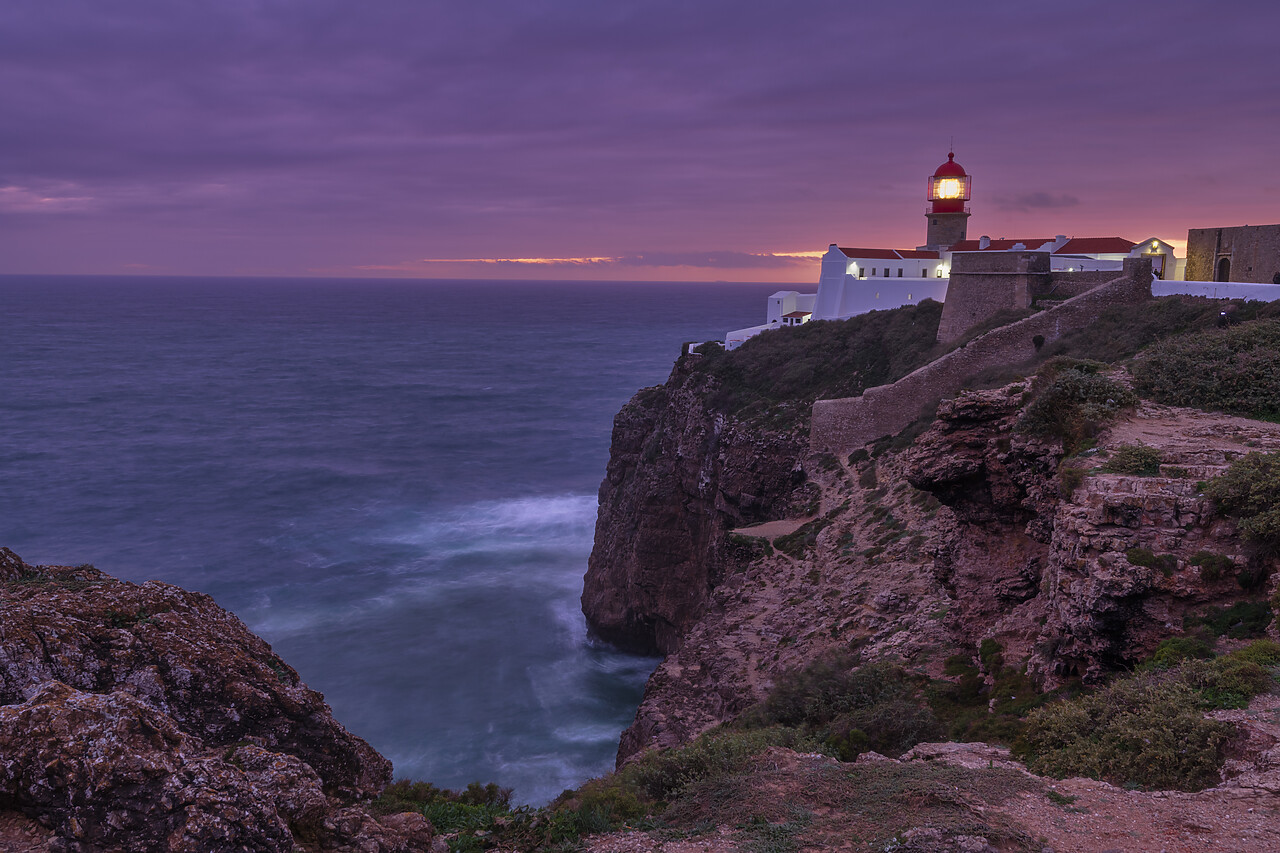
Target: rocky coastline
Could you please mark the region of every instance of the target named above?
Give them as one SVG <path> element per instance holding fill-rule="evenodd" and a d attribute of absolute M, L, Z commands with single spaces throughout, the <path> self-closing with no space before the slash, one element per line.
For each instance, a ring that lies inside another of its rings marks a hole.
<path fill-rule="evenodd" d="M 567 793 L 545 810 L 486 816 L 483 830 L 441 833 L 422 814 L 374 801 L 391 783 L 391 763 L 333 719 L 328 707 L 266 643 L 206 596 L 160 583 L 126 584 L 87 566 L 30 566 L 5 548 L 0 556 L 0 850 L 81 853 L 122 850 L 406 853 L 410 851 L 583 849 L 600 853 L 694 850 L 659 830 L 618 828 L 657 805 L 676 828 L 698 827 L 697 849 L 737 853 L 784 831 L 806 839 L 803 849 L 830 849 L 874 818 L 877 844 L 901 851 L 1202 850 L 1207 837 L 1221 834 L 1247 853 L 1280 849 L 1280 699 L 1273 688 L 1202 715 L 1226 732 L 1208 788 L 1130 790 L 1095 779 L 1038 777 L 1001 745 L 920 741 L 882 756 L 849 733 L 824 756 L 776 745 L 724 764 L 715 795 L 681 775 L 654 794 L 660 760 L 733 728 L 817 661 L 886 667 L 914 691 L 971 689 L 984 717 L 1013 702 L 1060 689 L 1088 691 L 1146 664 L 1173 638 L 1204 640 L 1209 613 L 1266 613 L 1265 624 L 1224 624 L 1215 642 L 1224 655 L 1244 650 L 1248 639 L 1280 640 L 1270 609 L 1280 597 L 1280 557 L 1249 544 L 1238 522 L 1216 508 L 1205 486 L 1248 454 L 1280 454 L 1280 424 L 1137 398 L 1131 365 L 1069 361 L 1120 400 L 1082 443 L 1024 428 L 1059 365 L 946 398 L 904 433 L 837 454 L 809 446 L 804 401 L 751 407 L 729 393 L 728 380 L 697 353 L 682 356 L 665 385 L 640 391 L 617 416 L 581 605 L 593 634 L 621 647 L 664 655 L 618 748 L 618 774 Z M 765 791 L 749 825 L 714 804 L 731 792 Z M 872 382 L 912 368 L 906 362 L 861 377 Z M 1137 451 L 1146 461 L 1141 471 L 1117 463 Z M 886 817 L 861 812 L 887 796 Z"/>
<path fill-rule="evenodd" d="M 714 406 L 720 389 L 696 367 L 696 355 L 684 357 L 665 386 L 640 392 L 618 415 L 583 604 L 589 623 L 603 637 L 666 653 L 618 750 L 619 769 L 661 750 L 679 749 L 758 706 L 780 682 L 814 662 L 853 652 L 862 662 L 889 661 L 943 684 L 958 659 L 972 665 L 987 690 L 1015 668 L 1023 690 L 1050 691 L 1075 684 L 1086 690 L 1147 662 L 1171 638 L 1204 636 L 1206 614 L 1240 612 L 1278 599 L 1280 568 L 1275 553 L 1254 546 L 1206 494 L 1206 484 L 1248 454 L 1280 454 L 1280 423 L 1133 398 L 1078 447 L 1019 427 L 1047 380 L 1034 373 L 987 390 L 961 390 L 913 429 L 840 455 L 786 443 L 787 430 L 765 430 Z M 1238 727 L 1217 786 L 1197 793 L 1126 792 L 1096 780 L 1041 781 L 1090 798 L 1099 814 L 1141 810 L 1148 825 L 1169 828 L 1162 841 L 1117 843 L 1106 827 L 1080 820 L 1074 842 L 1054 811 L 1020 806 L 1019 818 L 1064 849 L 1199 850 L 1205 835 L 1235 832 L 1234 802 L 1275 815 L 1280 773 L 1272 694 L 1239 711 L 1213 711 Z M 1268 850 L 1280 843 L 1280 831 L 1252 818 L 1234 850 Z M 1128 366 L 1087 363 L 1124 395 L 1134 382 Z M 1158 462 L 1142 472 L 1113 467 L 1113 461 L 1136 449 Z M 1229 634 L 1280 639 L 1274 620 L 1262 632 Z M 1216 644 L 1227 652 L 1246 643 L 1222 634 Z M 687 535 L 692 516 L 699 535 Z"/>
<path fill-rule="evenodd" d="M 31 566 L 7 548 L 0 553 L 0 848 L 11 851 L 44 850 L 72 853 L 107 851 L 348 851 L 398 853 L 431 850 L 433 827 L 419 814 L 378 815 L 369 806 L 391 779 L 391 763 L 334 719 L 323 699 L 241 621 L 205 596 L 155 581 L 137 585 L 116 580 L 89 566 Z"/>

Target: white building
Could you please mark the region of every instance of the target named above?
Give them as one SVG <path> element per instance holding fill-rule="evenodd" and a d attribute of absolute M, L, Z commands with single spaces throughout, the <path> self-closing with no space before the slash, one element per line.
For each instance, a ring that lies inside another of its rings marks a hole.
<path fill-rule="evenodd" d="M 817 294 L 781 291 L 770 296 L 766 324 L 727 332 L 724 346 L 731 350 L 762 331 L 800 325 L 811 320 L 840 320 L 872 311 L 916 304 L 925 299 L 945 301 L 952 253 L 959 252 L 1042 251 L 1050 253 L 1051 271 L 1121 270 L 1126 257 L 1151 256 L 1157 278 L 1181 280 L 1186 260 L 1176 258 L 1171 244 L 1153 237 L 1136 244 L 1121 237 L 1075 238 L 1057 234 L 1054 238 L 994 239 L 984 236 L 977 240 L 966 239 L 971 179 L 951 154 L 929 180 L 926 244 L 913 250 L 842 248 L 833 243 L 823 257 Z"/>

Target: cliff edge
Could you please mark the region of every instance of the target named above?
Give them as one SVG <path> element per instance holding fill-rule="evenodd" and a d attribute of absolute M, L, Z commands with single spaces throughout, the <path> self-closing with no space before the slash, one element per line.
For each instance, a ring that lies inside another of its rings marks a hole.
<path fill-rule="evenodd" d="M 1280 426 L 1270 422 L 1138 399 L 1129 367 L 1050 356 L 1102 356 L 1118 363 L 1158 341 L 1191 330 L 1218 346 L 1232 337 L 1214 332 L 1239 306 L 1175 299 L 1115 308 L 1089 327 L 1043 349 L 1028 364 L 1003 366 L 1016 379 L 988 390 L 961 391 L 899 436 L 876 440 L 845 455 L 795 449 L 784 430 L 753 436 L 762 455 L 776 442 L 786 454 L 771 460 L 723 455 L 721 437 L 731 428 L 735 447 L 753 447 L 752 425 L 714 411 L 715 384 L 691 384 L 697 373 L 679 367 L 666 387 L 641 393 L 619 417 L 588 584 L 594 601 L 613 596 L 615 612 L 652 613 L 655 590 L 690 608 L 665 628 L 678 639 L 656 646 L 668 654 L 651 677 L 634 723 L 620 739 L 619 765 L 650 749 L 682 745 L 765 699 L 780 679 L 816 661 L 853 653 L 860 662 L 893 661 L 942 686 L 971 670 L 984 692 L 1008 676 L 1029 696 L 1070 684 L 1086 689 L 1150 659 L 1167 639 L 1221 638 L 1225 650 L 1237 639 L 1276 635 L 1271 610 L 1280 576 L 1276 554 L 1248 542 L 1235 521 L 1206 497 L 1206 484 L 1248 453 L 1280 453 Z M 753 514 L 719 512 L 753 491 L 757 470 L 803 472 L 802 488 Z M 1046 406 L 1057 381 L 1101 396 L 1038 414 L 1050 430 L 1028 428 L 1032 409 Z M 714 523 L 715 536 L 684 536 L 686 504 Z M 620 569 L 619 555 L 653 555 L 643 574 Z M 669 541 L 675 528 L 683 538 L 678 563 L 650 543 Z M 1256 348 L 1235 362 L 1245 372 L 1267 362 Z M 1135 456 L 1154 461 L 1146 471 L 1128 467 Z M 750 342 L 764 349 L 782 339 L 762 335 Z M 689 488 L 715 487 L 691 502 Z M 645 501 L 664 506 L 661 514 L 645 510 Z M 1256 392 L 1263 380 L 1240 379 Z M 624 580 L 611 590 L 611 571 Z M 1164 350 L 1152 363 L 1177 355 Z"/>
<path fill-rule="evenodd" d="M 373 816 L 367 803 L 391 781 L 391 763 L 333 719 L 327 704 L 266 643 L 208 597 L 155 581 L 139 585 L 118 581 L 89 566 L 30 566 L 9 550 L 0 548 L 0 787 L 0 832 L 7 849 L 44 849 L 82 853 L 105 850 L 200 851 L 242 850 L 269 853 L 311 849 L 396 852 L 429 849 L 433 829 L 421 815 Z"/>

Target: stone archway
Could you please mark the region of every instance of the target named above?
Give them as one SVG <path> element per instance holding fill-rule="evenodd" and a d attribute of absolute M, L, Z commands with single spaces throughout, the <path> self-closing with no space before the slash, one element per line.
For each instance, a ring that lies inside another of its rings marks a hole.
<path fill-rule="evenodd" d="M 1216 266 L 1215 275 L 1215 281 L 1222 282 L 1230 281 L 1230 258 L 1225 256 L 1219 259 Z"/>

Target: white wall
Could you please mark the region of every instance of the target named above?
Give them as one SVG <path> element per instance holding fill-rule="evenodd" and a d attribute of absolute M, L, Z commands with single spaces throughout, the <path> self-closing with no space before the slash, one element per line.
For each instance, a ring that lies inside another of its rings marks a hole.
<path fill-rule="evenodd" d="M 1166 280 L 1154 280 L 1152 286 L 1152 296 L 1183 295 L 1202 296 L 1214 299 L 1238 299 L 1264 301 L 1268 302 L 1280 300 L 1280 285 L 1272 284 L 1258 284 L 1235 282 L 1209 282 Z"/>

